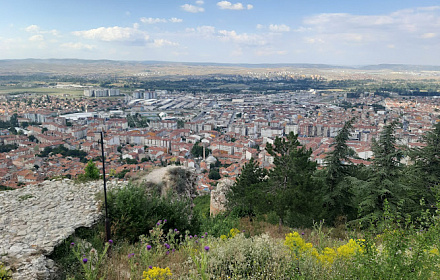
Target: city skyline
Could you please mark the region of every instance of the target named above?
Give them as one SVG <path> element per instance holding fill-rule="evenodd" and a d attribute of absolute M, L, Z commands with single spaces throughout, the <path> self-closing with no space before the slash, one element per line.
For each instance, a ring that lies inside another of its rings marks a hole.
<path fill-rule="evenodd" d="M 440 32 L 440 6 L 437 1 L 426 0 L 418 1 L 379 1 L 357 2 L 339 0 L 330 2 L 325 0 L 304 2 L 283 0 L 270 2 L 264 0 L 234 1 L 136 1 L 124 2 L 113 0 L 103 3 L 99 1 L 38 1 L 21 0 L 4 2 L 0 14 L 0 59 L 49 58 L 105 59 L 120 60 L 149 60 L 189 62 L 240 63 L 321 63 L 339 65 L 358 65 L 388 63 L 434 65 L 440 65 Z"/>

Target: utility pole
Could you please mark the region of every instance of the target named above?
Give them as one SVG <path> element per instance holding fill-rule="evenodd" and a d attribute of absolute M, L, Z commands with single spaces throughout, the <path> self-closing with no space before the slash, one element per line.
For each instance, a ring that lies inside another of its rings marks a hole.
<path fill-rule="evenodd" d="M 106 242 L 107 242 L 111 239 L 110 232 L 110 223 L 108 215 L 107 195 L 106 185 L 105 166 L 104 146 L 103 143 L 103 131 L 101 131 L 101 140 L 100 140 L 102 156 L 103 175 L 104 189 L 104 193 L 105 213 L 105 222 L 106 238 Z"/>

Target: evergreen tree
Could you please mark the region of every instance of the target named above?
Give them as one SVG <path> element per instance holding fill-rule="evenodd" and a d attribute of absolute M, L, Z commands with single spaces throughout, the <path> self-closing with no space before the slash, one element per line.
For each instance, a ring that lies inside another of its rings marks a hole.
<path fill-rule="evenodd" d="M 100 179 L 100 172 L 98 168 L 97 168 L 95 164 L 91 159 L 86 166 L 84 170 L 85 172 L 84 174 L 80 174 L 79 177 L 80 180 L 86 180 L 84 181 L 92 180 L 96 180 Z"/>
<path fill-rule="evenodd" d="M 360 183 L 358 196 L 359 210 L 361 219 L 377 220 L 383 214 L 385 200 L 388 200 L 390 211 L 396 211 L 400 204 L 403 208 L 399 210 L 403 213 L 407 212 L 408 207 L 413 201 L 411 195 L 410 189 L 403 178 L 403 170 L 400 161 L 403 155 L 402 150 L 397 148 L 396 139 L 394 133 L 397 122 L 394 122 L 389 125 L 385 126 L 378 141 L 373 140 L 372 145 L 374 156 L 373 163 L 371 167 L 371 172 L 368 179 Z"/>
<path fill-rule="evenodd" d="M 212 180 L 218 180 L 222 177 L 221 176 L 218 170 L 212 169 L 211 169 L 208 175 L 208 178 Z"/>
<path fill-rule="evenodd" d="M 247 216 L 251 217 L 268 209 L 263 209 L 267 204 L 267 200 L 265 204 L 265 194 L 264 194 L 267 178 L 267 172 L 265 169 L 259 168 L 258 163 L 252 157 L 250 161 L 243 166 L 241 173 L 227 195 L 228 205 L 228 209 L 237 213 L 242 216 Z"/>
<path fill-rule="evenodd" d="M 273 145 L 267 144 L 266 150 L 270 155 L 274 157 L 274 167 L 269 173 L 268 196 L 272 209 L 276 212 L 280 219 L 280 225 L 286 220 L 290 226 L 309 226 L 317 216 L 322 204 L 321 203 L 316 181 L 312 176 L 316 169 L 316 162 L 310 161 L 311 149 L 307 149 L 298 142 L 298 136 L 292 132 L 285 138 L 276 138 Z"/>
<path fill-rule="evenodd" d="M 200 140 L 193 145 L 193 146 L 191 150 L 191 154 L 196 158 L 199 157 L 203 157 L 203 146 L 200 145 Z M 211 150 L 207 148 L 205 148 L 205 157 L 209 157 L 208 156 L 211 152 Z"/>
<path fill-rule="evenodd" d="M 349 221 L 357 214 L 353 205 L 353 192 L 351 182 L 348 178 L 354 175 L 355 165 L 351 162 L 350 157 L 354 152 L 347 144 L 354 120 L 356 120 L 353 117 L 351 120 L 346 122 L 330 146 L 334 149 L 328 153 L 325 159 L 326 165 L 324 173 L 325 174 L 324 195 L 324 205 L 326 209 L 326 215 L 328 220 L 333 221 L 339 216 L 345 216 Z"/>
<path fill-rule="evenodd" d="M 427 145 L 423 147 L 414 149 L 410 152 L 411 157 L 414 161 L 414 165 L 409 167 L 411 175 L 411 184 L 416 187 L 416 194 L 419 199 L 424 198 L 428 206 L 435 205 L 436 203 L 436 197 L 437 189 L 440 184 L 440 122 L 434 125 L 433 129 L 422 136 L 421 142 Z"/>

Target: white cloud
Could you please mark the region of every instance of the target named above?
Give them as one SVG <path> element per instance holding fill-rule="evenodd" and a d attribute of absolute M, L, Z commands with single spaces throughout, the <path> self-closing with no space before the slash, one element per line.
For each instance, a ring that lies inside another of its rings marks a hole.
<path fill-rule="evenodd" d="M 25 31 L 28 32 L 32 33 L 36 33 L 40 32 L 40 27 L 36 25 L 31 25 L 27 27 L 26 26 Z"/>
<path fill-rule="evenodd" d="M 262 37 L 254 34 L 249 34 L 245 33 L 239 34 L 235 31 L 219 30 L 218 34 L 221 39 L 225 41 L 232 41 L 236 43 L 247 45 L 255 45 L 253 46 L 263 45 L 267 44 L 266 40 Z"/>
<path fill-rule="evenodd" d="M 246 6 L 248 10 L 249 10 L 253 9 L 253 5 L 249 4 Z"/>
<path fill-rule="evenodd" d="M 292 30 L 295 32 L 301 33 L 309 31 L 312 31 L 312 28 L 308 27 L 310 28 L 308 28 L 301 26 L 299 28 Z"/>
<path fill-rule="evenodd" d="M 305 33 L 310 43 L 324 42 L 338 46 L 344 43 L 353 44 L 377 44 L 377 48 L 398 43 L 400 48 L 402 44 L 407 46 L 416 45 L 416 40 L 420 38 L 426 39 L 437 38 L 436 34 L 431 31 L 440 29 L 440 6 L 427 7 L 399 10 L 388 14 L 378 15 L 359 15 L 344 13 L 325 13 L 305 18 L 303 21 L 303 26 L 294 31 Z"/>
<path fill-rule="evenodd" d="M 255 53 L 258 56 L 267 56 L 280 55 L 284 55 L 288 54 L 288 52 L 284 50 L 280 50 L 266 49 L 259 49 L 261 50 L 256 50 Z"/>
<path fill-rule="evenodd" d="M 214 35 L 216 31 L 215 27 L 211 26 L 200 26 L 196 28 L 188 28 L 187 27 L 186 32 L 192 33 L 196 33 L 201 35 L 205 37 L 208 37 Z"/>
<path fill-rule="evenodd" d="M 174 18 L 170 18 L 169 21 L 169 22 L 174 23 L 179 23 L 183 22 L 183 19 L 172 17 Z"/>
<path fill-rule="evenodd" d="M 33 35 L 35 36 L 31 36 L 29 39 L 29 41 L 35 42 L 39 41 L 43 41 L 44 40 L 44 36 L 42 35 Z"/>
<path fill-rule="evenodd" d="M 270 24 L 269 26 L 269 30 L 273 32 L 288 32 L 290 31 L 290 27 L 284 24 L 278 25 L 274 24 Z"/>
<path fill-rule="evenodd" d="M 435 33 L 425 33 L 421 35 L 421 38 L 426 39 L 428 39 L 436 37 L 438 35 Z"/>
<path fill-rule="evenodd" d="M 202 38 L 209 39 L 214 39 L 219 40 L 225 42 L 230 42 L 238 44 L 236 45 L 251 46 L 259 46 L 266 45 L 267 41 L 265 37 L 257 34 L 247 33 L 238 33 L 234 30 L 218 30 L 213 26 L 199 26 L 195 28 L 188 28 L 185 30 L 188 34 L 197 36 Z"/>
<path fill-rule="evenodd" d="M 85 44 L 77 42 L 77 43 L 70 42 L 68 43 L 61 44 L 61 47 L 66 48 L 68 48 L 78 50 L 92 50 L 96 48 L 96 46 L 87 44 Z"/>
<path fill-rule="evenodd" d="M 54 29 L 53 30 L 49 30 L 45 31 L 46 30 L 41 30 L 41 28 L 39 26 L 35 25 L 31 25 L 27 27 L 26 26 L 25 31 L 31 33 L 46 34 L 50 34 L 54 36 L 58 36 L 58 31 Z"/>
<path fill-rule="evenodd" d="M 323 39 L 319 38 L 310 37 L 306 37 L 305 40 L 307 43 L 312 44 L 321 44 L 325 43 Z"/>
<path fill-rule="evenodd" d="M 174 42 L 168 41 L 170 40 L 160 39 L 155 39 L 153 42 L 153 46 L 157 47 L 170 46 L 178 46 L 179 44 Z"/>
<path fill-rule="evenodd" d="M 232 4 L 231 2 L 227 1 L 221 1 L 217 3 L 217 5 L 220 9 L 237 10 L 242 10 L 247 9 L 249 10 L 253 8 L 253 5 L 247 4 L 249 5 L 244 6 L 243 4 L 238 2 L 239 3 Z"/>
<path fill-rule="evenodd" d="M 149 37 L 145 32 L 140 30 L 136 28 L 115 26 L 113 27 L 101 27 L 94 29 L 87 30 L 81 31 L 76 31 L 72 32 L 73 35 L 85 38 L 109 42 L 113 41 L 126 42 L 142 42 L 148 41 Z"/>
<path fill-rule="evenodd" d="M 322 25 L 327 24 L 329 28 L 340 25 L 342 23 L 346 24 L 350 24 L 354 27 L 377 26 L 381 26 L 394 23 L 395 19 L 389 15 L 380 15 L 368 16 L 353 15 L 345 13 L 325 13 L 310 17 L 307 17 L 304 21 L 305 24 L 310 25 Z"/>
<path fill-rule="evenodd" d="M 148 17 L 150 18 L 143 17 L 139 20 L 143 23 L 150 24 L 162 23 L 166 23 L 167 21 L 166 19 L 162 18 L 154 18 Z"/>
<path fill-rule="evenodd" d="M 264 30 L 267 29 L 271 32 L 276 33 L 288 32 L 292 29 L 290 27 L 284 24 L 276 25 L 278 24 L 271 24 L 268 26 L 263 25 L 261 24 L 257 24 L 256 27 L 256 29 L 260 30 Z"/>
<path fill-rule="evenodd" d="M 139 19 L 142 23 L 149 24 L 166 23 L 168 22 L 173 23 L 179 23 L 183 22 L 183 19 L 178 18 L 174 17 L 169 19 L 161 18 L 154 18 L 148 17 L 150 18 L 143 17 Z M 136 26 L 135 28 L 137 28 Z"/>
<path fill-rule="evenodd" d="M 195 13 L 204 12 L 204 8 L 202 7 L 195 6 L 190 4 L 185 4 L 181 6 L 182 9 L 187 12 Z"/>
<path fill-rule="evenodd" d="M 203 0 L 199 0 L 195 2 L 197 5 L 203 5 L 204 3 L 204 1 Z"/>
<path fill-rule="evenodd" d="M 58 31 L 54 29 L 55 30 L 46 31 L 43 33 L 49 33 L 53 35 L 54 36 L 58 36 L 59 35 Z"/>

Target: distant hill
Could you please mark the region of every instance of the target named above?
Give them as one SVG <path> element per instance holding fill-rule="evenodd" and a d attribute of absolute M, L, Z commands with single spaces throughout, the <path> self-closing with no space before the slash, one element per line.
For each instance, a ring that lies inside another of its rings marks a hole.
<path fill-rule="evenodd" d="M 324 64 L 298 63 L 284 63 L 244 64 L 197 62 L 148 61 L 128 61 L 106 60 L 62 59 L 6 59 L 0 61 L 0 75 L 18 75 L 22 76 L 33 75 L 44 75 L 55 76 L 64 75 L 81 76 L 86 75 L 103 76 L 114 75 L 123 76 L 144 75 L 147 73 L 156 77 L 161 77 L 201 75 L 220 74 L 244 75 L 251 71 L 259 72 L 276 71 L 293 71 L 300 70 L 299 73 L 306 75 L 321 75 L 331 79 L 334 77 L 338 79 L 351 78 L 350 74 L 363 75 L 369 78 L 374 74 L 377 79 L 377 70 L 386 75 L 391 74 L 396 78 L 395 74 L 403 76 L 399 78 L 412 78 L 410 71 L 420 73 L 434 71 L 440 71 L 440 66 L 426 65 L 384 64 L 373 65 L 347 66 Z M 425 73 L 424 78 L 430 75 Z"/>
<path fill-rule="evenodd" d="M 290 67 L 294 68 L 321 69 L 348 69 L 371 70 L 382 70 L 405 71 L 411 70 L 418 71 L 440 71 L 440 66 L 430 65 L 419 65 L 397 64 L 384 64 L 355 66 L 348 66 L 324 64 L 300 63 L 266 63 L 262 64 L 242 63 L 222 63 L 200 62 L 184 62 L 162 61 L 130 61 L 108 60 L 97 60 L 75 59 L 6 59 L 0 60 L 0 65 L 14 65 L 43 64 L 66 65 L 94 64 L 109 65 L 153 65 L 176 66 L 182 65 L 187 66 L 204 66 L 235 67 L 258 68 L 281 68 Z"/>
<path fill-rule="evenodd" d="M 357 67 L 357 69 L 366 70 L 383 70 L 402 71 L 440 71 L 440 66 L 428 65 L 417 65 L 397 64 L 380 64 L 378 65 L 369 65 L 365 66 Z"/>
<path fill-rule="evenodd" d="M 153 65 L 176 66 L 182 65 L 185 66 L 202 66 L 235 67 L 258 68 L 282 68 L 284 67 L 301 68 L 334 69 L 335 68 L 353 68 L 353 67 L 322 64 L 294 63 L 282 63 L 272 64 L 268 63 L 264 64 L 249 64 L 241 63 L 237 64 L 233 63 L 221 63 L 199 62 L 184 62 L 162 61 L 129 61 L 107 60 L 94 60 L 72 59 L 7 59 L 3 60 L 0 60 L 0 65 L 17 65 L 40 64 L 69 65 L 91 64 L 114 65 Z"/>

